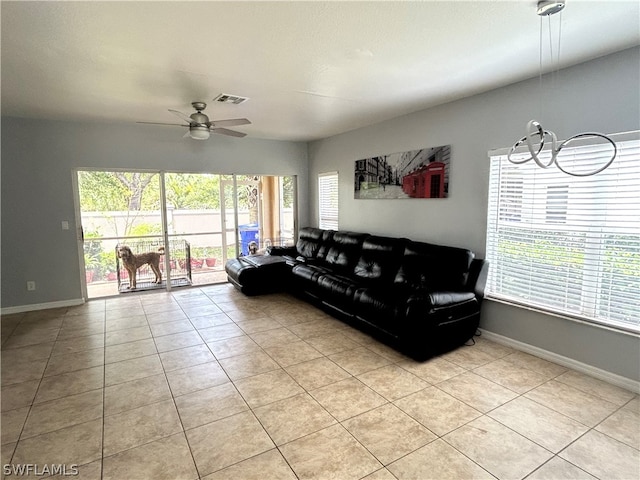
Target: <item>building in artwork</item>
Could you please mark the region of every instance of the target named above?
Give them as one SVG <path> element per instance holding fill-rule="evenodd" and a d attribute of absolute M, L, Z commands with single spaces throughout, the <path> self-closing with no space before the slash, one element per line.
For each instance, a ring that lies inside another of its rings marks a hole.
<path fill-rule="evenodd" d="M 375 188 L 393 183 L 395 179 L 392 168 L 387 161 L 387 156 L 378 156 L 356 161 L 355 165 L 354 180 L 355 181 L 354 188 L 357 191 L 362 189 Z"/>

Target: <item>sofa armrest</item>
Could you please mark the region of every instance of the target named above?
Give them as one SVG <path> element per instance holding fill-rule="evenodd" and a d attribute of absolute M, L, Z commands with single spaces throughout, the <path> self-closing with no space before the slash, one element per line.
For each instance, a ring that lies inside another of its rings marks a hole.
<path fill-rule="evenodd" d="M 268 255 L 277 256 L 287 256 L 295 258 L 298 254 L 295 246 L 291 246 L 287 247 L 283 246 L 269 246 L 266 251 Z"/>
<path fill-rule="evenodd" d="M 413 335 L 417 332 L 424 332 L 443 325 L 455 323 L 474 316 L 478 316 L 480 309 L 480 304 L 473 292 L 465 291 L 439 291 L 435 292 L 419 291 L 408 296 L 406 304 L 404 327 L 408 335 Z"/>
<path fill-rule="evenodd" d="M 426 291 L 421 291 L 412 294 L 408 297 L 407 302 L 408 308 L 419 308 L 420 310 L 431 311 L 450 307 L 473 300 L 475 297 L 474 293 L 465 291 L 434 291 L 430 292 Z"/>
<path fill-rule="evenodd" d="M 467 283 L 468 290 L 474 292 L 479 302 L 484 298 L 484 294 L 489 268 L 489 262 L 483 259 L 474 259 L 471 264 Z"/>

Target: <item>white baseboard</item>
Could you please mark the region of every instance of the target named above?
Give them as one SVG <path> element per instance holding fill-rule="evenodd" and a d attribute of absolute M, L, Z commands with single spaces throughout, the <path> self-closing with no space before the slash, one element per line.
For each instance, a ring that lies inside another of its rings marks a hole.
<path fill-rule="evenodd" d="M 636 393 L 640 393 L 640 382 L 629 378 L 618 375 L 613 373 L 576 360 L 568 357 L 563 356 L 547 350 L 506 337 L 486 330 L 482 330 L 482 336 L 487 339 L 510 347 L 572 369 Z"/>
<path fill-rule="evenodd" d="M 6 307 L 1 309 L 1 314 L 6 315 L 31 311 L 65 307 L 81 305 L 85 303 L 84 299 L 72 299 L 68 300 L 36 304 L 32 304 L 10 307 Z"/>

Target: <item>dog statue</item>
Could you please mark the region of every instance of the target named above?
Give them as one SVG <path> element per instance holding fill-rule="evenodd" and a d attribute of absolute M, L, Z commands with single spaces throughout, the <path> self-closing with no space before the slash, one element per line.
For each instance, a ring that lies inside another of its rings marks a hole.
<path fill-rule="evenodd" d="M 150 266 L 155 275 L 155 279 L 154 283 L 159 284 L 162 282 L 162 275 L 159 267 L 160 263 L 160 258 L 164 253 L 164 247 L 160 247 L 157 252 L 149 252 L 135 255 L 128 246 L 121 246 L 118 250 L 118 257 L 122 259 L 124 266 L 129 274 L 130 282 L 130 289 L 136 289 L 136 275 L 138 268 L 146 264 Z"/>

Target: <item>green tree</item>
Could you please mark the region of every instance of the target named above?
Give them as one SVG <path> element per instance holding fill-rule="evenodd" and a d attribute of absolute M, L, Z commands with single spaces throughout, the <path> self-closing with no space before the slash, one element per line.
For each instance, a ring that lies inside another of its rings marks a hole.
<path fill-rule="evenodd" d="M 282 201 L 284 208 L 290 208 L 293 206 L 294 194 L 294 176 L 283 176 L 282 179 L 282 194 L 283 198 Z"/>
<path fill-rule="evenodd" d="M 127 194 L 125 187 L 117 179 L 111 172 L 96 172 L 80 171 L 78 177 L 78 182 L 81 206 L 83 211 L 97 211 L 124 210 L 126 203 L 125 199 Z"/>
<path fill-rule="evenodd" d="M 114 172 L 113 174 L 118 181 L 124 186 L 127 192 L 126 198 L 129 211 L 138 211 L 142 209 L 143 205 L 143 195 L 150 184 L 154 179 L 157 187 L 158 174 L 135 172 L 130 173 L 120 172 Z M 151 195 L 147 194 L 144 197 L 147 201 L 151 200 L 155 207 L 159 207 L 159 200 L 157 195 L 154 199 L 150 199 Z"/>
<path fill-rule="evenodd" d="M 219 175 L 201 174 L 167 174 L 165 177 L 165 183 L 167 202 L 175 208 L 182 209 L 218 209 L 220 206 L 220 199 L 219 190 L 220 182 Z"/>
<path fill-rule="evenodd" d="M 159 175 L 154 173 L 126 172 L 80 171 L 78 175 L 78 185 L 81 205 L 84 212 L 102 212 L 104 217 L 112 222 L 113 230 L 117 236 L 122 235 L 126 236 L 131 234 L 131 230 L 137 218 L 139 210 L 156 210 L 160 209 L 159 192 Z M 108 211 L 123 211 L 128 213 L 125 219 L 124 232 L 120 232 L 116 220 L 108 215 Z"/>
<path fill-rule="evenodd" d="M 258 188 L 260 181 L 260 177 L 252 175 L 238 175 L 237 180 L 238 181 L 237 190 L 238 204 L 241 209 L 245 208 L 249 210 L 249 219 L 250 223 L 256 223 L 259 221 L 258 216 Z M 245 185 L 239 182 L 252 182 Z"/>
<path fill-rule="evenodd" d="M 79 176 L 79 186 L 80 200 L 83 211 L 138 211 L 142 209 L 159 209 L 159 201 L 158 174 L 135 172 L 113 172 L 91 171 L 80 171 Z"/>

